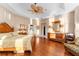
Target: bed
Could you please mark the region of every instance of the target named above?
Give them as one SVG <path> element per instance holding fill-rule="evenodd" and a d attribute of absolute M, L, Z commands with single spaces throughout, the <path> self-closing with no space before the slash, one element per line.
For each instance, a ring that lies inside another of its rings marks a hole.
<path fill-rule="evenodd" d="M 32 35 L 20 35 L 16 32 L 13 32 L 13 29 L 9 26 L 8 30 L 10 31 L 5 32 L 7 31 L 3 30 L 3 31 L 0 29 L 1 34 L 0 32 L 0 51 L 14 51 L 16 53 L 24 53 L 24 51 L 28 51 L 32 52 L 32 48 L 31 43 Z M 1 27 L 2 25 L 3 24 L 0 25 Z M 2 27 L 4 28 L 4 26 Z M 7 27 L 6 28 L 7 30 Z M 9 29 L 9 28 L 10 28 L 11 29 Z"/>
<path fill-rule="evenodd" d="M 15 29 L 8 24 L 4 22 L 5 23 L 0 23 L 0 33 L 4 33 L 13 32 L 14 30 Z"/>

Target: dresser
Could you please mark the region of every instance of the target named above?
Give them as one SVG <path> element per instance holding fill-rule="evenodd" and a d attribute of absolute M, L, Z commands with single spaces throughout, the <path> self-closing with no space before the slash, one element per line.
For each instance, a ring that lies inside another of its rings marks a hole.
<path fill-rule="evenodd" d="M 51 40 L 60 42 L 64 42 L 65 40 L 65 34 L 63 33 L 48 33 L 48 39 Z"/>

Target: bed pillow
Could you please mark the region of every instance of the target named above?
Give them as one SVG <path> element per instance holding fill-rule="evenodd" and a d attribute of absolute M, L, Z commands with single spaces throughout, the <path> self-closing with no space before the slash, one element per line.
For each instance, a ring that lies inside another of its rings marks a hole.
<path fill-rule="evenodd" d="M 9 33 L 0 33 L 0 37 L 3 36 L 13 36 Z"/>
<path fill-rule="evenodd" d="M 4 36 L 6 38 L 7 37 L 11 37 L 13 36 L 9 33 L 0 33 L 0 38 L 1 40 Z"/>
<path fill-rule="evenodd" d="M 12 32 L 10 33 L 14 36 L 17 36 L 19 34 L 16 32 Z"/>

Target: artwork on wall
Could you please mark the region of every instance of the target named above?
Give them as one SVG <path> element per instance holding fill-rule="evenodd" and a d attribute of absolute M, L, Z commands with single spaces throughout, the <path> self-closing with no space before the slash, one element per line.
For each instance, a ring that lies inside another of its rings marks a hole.
<path fill-rule="evenodd" d="M 25 34 L 23 35 L 27 34 L 27 29 L 25 24 L 20 24 L 19 33 L 20 34 Z"/>

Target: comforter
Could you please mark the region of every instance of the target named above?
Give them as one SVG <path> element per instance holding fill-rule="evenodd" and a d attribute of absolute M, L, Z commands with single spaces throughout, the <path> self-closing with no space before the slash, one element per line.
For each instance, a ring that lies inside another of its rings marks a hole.
<path fill-rule="evenodd" d="M 19 52 L 17 51 L 21 52 L 19 51 L 23 51 L 27 50 L 32 51 L 31 41 L 32 37 L 32 35 L 17 35 L 11 36 L 7 36 L 3 35 L 5 36 L 0 36 L 0 47 L 1 49 L 6 48 L 15 48 L 15 51 Z"/>

